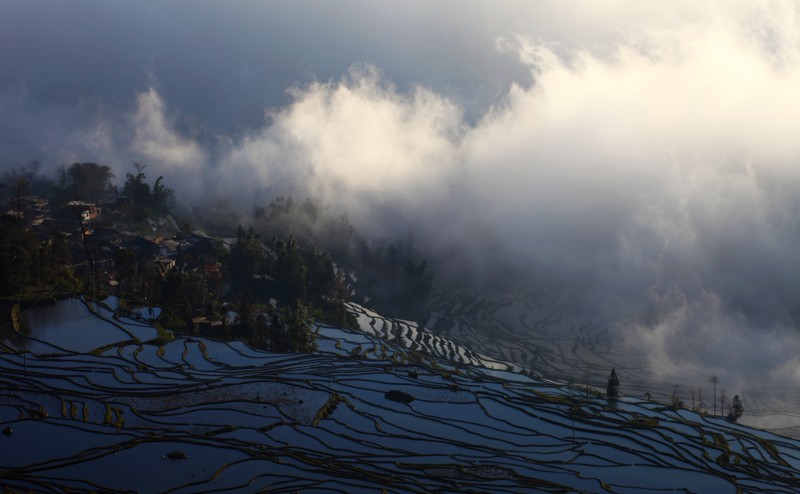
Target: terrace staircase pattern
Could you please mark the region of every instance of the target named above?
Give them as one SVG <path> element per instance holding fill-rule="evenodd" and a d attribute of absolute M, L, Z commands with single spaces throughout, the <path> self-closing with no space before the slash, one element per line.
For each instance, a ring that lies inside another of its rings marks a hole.
<path fill-rule="evenodd" d="M 549 492 L 731 492 L 791 493 L 799 491 L 800 445 L 799 441 L 657 403 L 632 399 L 608 400 L 522 373 L 499 360 L 487 359 L 428 331 L 351 306 L 364 331 L 318 326 L 318 353 L 307 355 L 277 354 L 253 349 L 244 344 L 182 335 L 164 344 L 152 339 L 153 329 L 141 321 L 116 315 L 111 307 L 89 302 L 83 317 L 97 322 L 118 339 L 86 352 L 65 338 L 56 345 L 18 333 L 3 336 L 0 357 L 0 423 L 14 432 L 0 438 L 0 480 L 9 489 L 38 491 L 91 491 L 202 492 L 216 491 L 325 492 Z M 386 398 L 391 390 L 413 397 L 407 404 Z"/>

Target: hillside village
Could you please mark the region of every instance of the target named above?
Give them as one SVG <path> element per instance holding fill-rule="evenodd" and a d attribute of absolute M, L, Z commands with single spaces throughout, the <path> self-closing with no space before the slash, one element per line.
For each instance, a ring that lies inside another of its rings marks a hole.
<path fill-rule="evenodd" d="M 53 246 L 63 239 L 66 250 L 62 255 L 68 254 L 70 260 L 76 276 L 86 275 L 88 258 L 92 256 L 98 268 L 98 289 L 113 291 L 119 284 L 119 275 L 114 264 L 114 254 L 121 249 L 129 249 L 134 255 L 138 263 L 159 265 L 164 271 L 174 267 L 180 250 L 186 257 L 185 262 L 196 262 L 201 255 L 212 257 L 215 250 L 210 237 L 200 234 L 176 235 L 179 229 L 171 217 L 160 218 L 156 221 L 148 218 L 145 222 L 146 228 L 142 230 L 126 222 L 129 205 L 124 197 L 113 203 L 98 204 L 74 200 L 52 206 L 47 198 L 28 194 L 8 201 L 20 203 L 4 211 L 0 218 L 7 229 L 19 229 L 36 235 L 45 244 Z M 85 243 L 90 247 L 88 257 Z"/>
<path fill-rule="evenodd" d="M 178 224 L 171 213 L 174 192 L 162 184 L 161 176 L 150 188 L 142 165 L 137 165 L 137 174 L 129 174 L 122 191 L 111 185 L 110 167 L 88 163 L 77 163 L 64 170 L 60 188 L 35 177 L 14 177 L 6 187 L 0 223 L 3 238 L 0 250 L 0 296 L 10 303 L 31 303 L 78 294 L 99 298 L 111 294 L 121 298 L 121 307 L 144 305 L 161 307 L 159 323 L 166 328 L 223 338 L 241 337 L 260 347 L 276 350 L 303 350 L 312 345 L 309 329 L 312 316 L 346 321 L 341 302 L 347 293 L 343 278 L 328 255 L 314 248 L 304 249 L 291 236 L 286 242 L 275 237 L 268 247 L 253 230 L 239 229 L 235 237 L 213 237 Z"/>

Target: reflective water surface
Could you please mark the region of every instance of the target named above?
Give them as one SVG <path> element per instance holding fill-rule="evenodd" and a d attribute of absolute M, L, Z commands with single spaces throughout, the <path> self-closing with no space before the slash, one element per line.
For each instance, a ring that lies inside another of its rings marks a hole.
<path fill-rule="evenodd" d="M 11 429 L 0 437 L 0 470 L 4 486 L 35 491 L 96 490 L 159 492 L 198 492 L 227 490 L 285 492 L 434 492 L 659 492 L 686 489 L 693 492 L 795 492 L 799 490 L 800 444 L 792 439 L 640 400 L 610 401 L 518 373 L 517 366 L 479 355 L 442 337 L 352 306 L 364 329 L 363 333 L 322 326 L 318 330 L 319 353 L 312 355 L 271 354 L 238 343 L 181 335 L 161 346 L 148 343 L 155 330 L 142 321 L 114 317 L 113 308 L 73 299 L 25 316 L 29 334 L 5 335 L 0 359 L 0 429 Z M 389 398 L 408 395 L 413 399 L 406 403 Z"/>

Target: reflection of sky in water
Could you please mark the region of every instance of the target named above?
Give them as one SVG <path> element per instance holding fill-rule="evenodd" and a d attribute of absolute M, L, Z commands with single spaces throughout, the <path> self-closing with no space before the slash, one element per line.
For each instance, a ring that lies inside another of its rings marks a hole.
<path fill-rule="evenodd" d="M 439 359 L 411 349 L 426 341 L 444 357 L 464 358 L 451 343 L 401 325 L 364 311 L 367 333 L 323 326 L 318 333 L 325 354 L 309 355 L 274 354 L 253 349 L 242 343 L 181 336 L 162 346 L 127 342 L 96 355 L 77 352 L 57 355 L 0 354 L 0 389 L 13 390 L 0 393 L 0 420 L 15 430 L 11 437 L 0 437 L 0 470 L 14 473 L 3 480 L 13 487 L 34 490 L 123 490 L 196 492 L 209 490 L 359 492 L 390 487 L 392 492 L 446 491 L 515 492 L 542 490 L 602 492 L 599 479 L 615 492 L 649 489 L 735 492 L 731 477 L 750 491 L 796 492 L 795 472 L 800 465 L 800 442 L 734 425 L 686 411 L 676 413 L 662 404 L 631 399 L 613 403 L 509 371 L 493 369 L 499 361 L 488 360 L 488 368 Z M 39 337 L 55 336 L 63 346 L 70 342 L 63 334 L 82 335 L 89 331 L 108 333 L 90 344 L 129 336 L 110 321 L 93 315 L 79 300 L 69 300 L 27 319 Z M 415 397 L 411 403 L 398 403 L 387 396 L 392 389 Z M 169 459 L 171 451 L 185 452 L 187 459 Z M 414 343 L 397 341 L 399 333 L 415 339 Z M 126 329 L 140 331 L 143 323 L 131 323 Z M 735 461 L 736 453 L 746 456 L 741 468 Z M 59 316 L 65 318 L 62 328 L 54 323 Z"/>
<path fill-rule="evenodd" d="M 136 337 L 144 341 L 158 336 L 155 329 L 133 321 L 113 320 L 113 313 L 97 304 L 91 304 L 101 317 L 93 314 L 82 300 L 77 298 L 69 298 L 53 304 L 44 305 L 23 313 L 21 319 L 21 324 L 31 338 L 23 347 L 35 353 L 52 352 L 59 350 L 71 352 L 87 352 L 102 346 L 130 340 Z M 19 349 L 18 342 L 8 338 L 7 342 Z M 115 299 L 108 300 L 115 305 Z"/>

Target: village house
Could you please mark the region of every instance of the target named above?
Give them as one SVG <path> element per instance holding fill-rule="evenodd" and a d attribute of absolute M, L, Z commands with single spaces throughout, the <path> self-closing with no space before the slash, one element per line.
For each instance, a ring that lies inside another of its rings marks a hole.
<path fill-rule="evenodd" d="M 31 195 L 16 197 L 9 199 L 10 207 L 1 214 L 3 216 L 16 221 L 22 224 L 26 227 L 41 226 L 45 219 L 49 210 L 48 206 L 49 202 L 47 198 Z"/>
<path fill-rule="evenodd" d="M 93 203 L 89 203 L 81 201 L 69 201 L 64 206 L 67 210 L 75 214 L 79 214 L 82 221 L 87 222 L 95 220 L 100 213 L 100 209 Z"/>
<path fill-rule="evenodd" d="M 161 247 L 152 240 L 140 235 L 135 235 L 137 236 L 130 237 L 123 241 L 125 247 L 129 248 L 135 253 L 137 258 L 141 263 L 155 258 L 160 255 Z"/>

